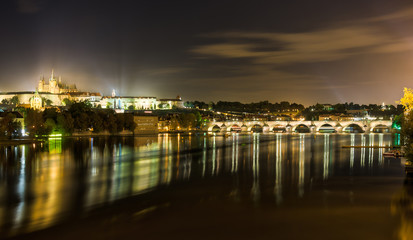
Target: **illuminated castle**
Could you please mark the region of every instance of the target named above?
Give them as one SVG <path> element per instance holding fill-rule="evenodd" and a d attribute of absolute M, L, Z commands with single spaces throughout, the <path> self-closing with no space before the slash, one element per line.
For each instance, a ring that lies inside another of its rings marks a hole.
<path fill-rule="evenodd" d="M 60 75 L 58 79 L 54 76 L 54 72 L 52 68 L 51 78 L 50 76 L 48 83 L 46 84 L 43 76 L 42 78 L 41 78 L 38 85 L 37 91 L 40 92 L 53 93 L 55 94 L 72 92 L 76 92 L 78 91 L 75 84 L 71 85 L 67 85 L 63 83 L 62 83 Z"/>
<path fill-rule="evenodd" d="M 36 91 L 0 92 L 0 102 L 6 100 L 6 102 L 10 102 L 13 97 L 17 97 L 17 101 L 16 105 L 23 107 L 43 110 L 47 107 L 58 106 L 65 106 L 65 98 L 73 102 L 87 101 L 91 103 L 93 107 L 105 108 L 109 108 L 117 110 L 148 110 L 165 109 L 184 108 L 183 102 L 180 97 L 168 99 L 159 99 L 155 97 L 131 96 L 117 96 L 115 91 L 112 92 L 112 96 L 103 96 L 97 92 L 86 92 L 78 91 L 75 84 L 69 85 L 62 83 L 61 77 L 54 77 L 54 71 L 52 70 L 51 76 L 46 84 L 44 77 L 40 78 Z"/>

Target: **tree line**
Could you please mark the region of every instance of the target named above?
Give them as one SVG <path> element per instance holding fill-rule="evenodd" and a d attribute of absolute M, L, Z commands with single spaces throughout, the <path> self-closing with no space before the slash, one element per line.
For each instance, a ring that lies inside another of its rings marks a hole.
<path fill-rule="evenodd" d="M 272 112 L 291 111 L 296 110 L 300 111 L 305 108 L 302 104 L 292 103 L 287 102 L 289 101 L 283 101 L 279 103 L 271 103 L 268 101 L 264 101 L 253 103 L 230 102 L 226 101 L 219 101 L 216 103 L 212 102 L 208 103 L 197 101 L 191 102 L 185 102 L 184 106 L 191 108 L 207 109 L 207 110 L 231 112 L 246 112 L 251 113 L 268 112 Z"/>
<path fill-rule="evenodd" d="M 79 132 L 90 131 L 96 133 L 107 131 L 112 134 L 120 132 L 124 130 L 134 131 L 136 124 L 132 113 L 127 113 L 117 114 L 113 109 L 98 109 L 92 108 L 91 104 L 87 102 L 77 102 L 72 104 L 65 110 L 58 108 L 46 108 L 43 112 L 32 109 L 27 109 L 23 110 L 25 118 L 26 131 L 32 136 L 39 136 L 48 135 L 52 133 L 60 133 L 69 135 L 76 131 Z"/>

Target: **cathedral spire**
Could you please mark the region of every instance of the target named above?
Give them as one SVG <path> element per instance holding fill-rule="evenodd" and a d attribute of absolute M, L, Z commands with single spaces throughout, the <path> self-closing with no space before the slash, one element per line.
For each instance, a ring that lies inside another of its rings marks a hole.
<path fill-rule="evenodd" d="M 53 81 L 54 77 L 54 69 L 52 68 L 51 78 Z"/>

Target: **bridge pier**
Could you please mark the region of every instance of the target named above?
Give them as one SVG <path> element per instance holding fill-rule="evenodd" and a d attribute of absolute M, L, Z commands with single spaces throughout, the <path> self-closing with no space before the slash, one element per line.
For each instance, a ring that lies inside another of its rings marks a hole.
<path fill-rule="evenodd" d="M 286 127 L 286 133 L 292 133 L 292 126 L 288 124 Z"/>
<path fill-rule="evenodd" d="M 317 132 L 316 127 L 315 125 L 311 125 L 310 128 L 310 133 L 316 133 Z"/>

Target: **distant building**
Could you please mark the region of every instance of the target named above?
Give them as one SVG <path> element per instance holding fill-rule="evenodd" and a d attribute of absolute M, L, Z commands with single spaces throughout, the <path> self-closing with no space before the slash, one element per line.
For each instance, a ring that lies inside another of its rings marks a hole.
<path fill-rule="evenodd" d="M 361 110 L 347 110 L 346 112 L 351 115 L 355 117 L 363 117 L 368 115 L 368 111 L 364 109 L 359 109 Z"/>
<path fill-rule="evenodd" d="M 18 105 L 21 106 L 29 106 L 33 109 L 35 105 L 37 110 L 42 108 L 45 107 L 45 104 L 48 103 L 52 106 L 60 106 L 62 105 L 62 101 L 64 98 L 68 98 L 68 94 L 57 94 L 42 92 L 23 91 L 21 92 L 0 92 L 0 102 L 4 100 L 5 99 L 9 100 L 16 96 L 18 97 Z M 39 108 L 39 103 L 41 103 L 41 107 Z M 39 99 L 40 97 L 41 101 Z"/>
<path fill-rule="evenodd" d="M 46 84 L 44 77 L 39 81 L 37 91 L 40 92 L 52 93 L 57 94 L 62 93 L 77 92 L 77 89 L 75 84 L 69 85 L 63 83 L 60 75 L 58 79 L 54 76 L 54 72 L 52 68 L 52 70 L 51 77 L 50 77 L 48 82 Z"/>
<path fill-rule="evenodd" d="M 152 110 L 156 109 L 156 97 L 142 97 L 122 96 L 103 96 L 100 102 L 102 108 L 122 109 L 129 110 Z"/>
<path fill-rule="evenodd" d="M 92 105 L 92 106 L 96 107 L 100 104 L 101 104 L 102 97 L 100 93 L 88 92 L 70 92 L 68 93 L 67 93 L 69 101 L 70 100 L 76 102 L 85 101 L 89 101 Z"/>
<path fill-rule="evenodd" d="M 346 114 L 322 114 L 321 116 L 320 114 L 318 120 L 321 121 L 353 121 L 354 119 L 354 117 L 350 115 Z"/>
<path fill-rule="evenodd" d="M 134 116 L 134 122 L 136 123 L 136 127 L 134 131 L 135 134 L 157 134 L 158 132 L 158 117 L 156 116 Z"/>
<path fill-rule="evenodd" d="M 323 110 L 327 111 L 331 111 L 334 110 L 333 106 L 330 104 L 322 104 L 323 106 Z"/>
<path fill-rule="evenodd" d="M 182 100 L 180 96 L 178 96 L 174 99 L 161 99 L 157 100 L 156 105 L 157 103 L 157 109 L 165 109 L 180 108 L 184 108 L 184 105 Z"/>
<path fill-rule="evenodd" d="M 36 92 L 33 97 L 30 98 L 30 108 L 37 109 L 41 109 L 43 106 L 43 102 L 42 97 L 38 94 L 40 93 Z"/>
<path fill-rule="evenodd" d="M 149 110 L 164 109 L 183 108 L 183 102 L 180 96 L 174 99 L 158 99 L 155 97 L 127 96 L 117 96 L 114 89 L 111 96 L 103 96 L 99 93 L 95 92 L 79 92 L 74 84 L 69 85 L 62 82 L 61 77 L 56 78 L 53 69 L 51 75 L 47 83 L 43 78 L 38 82 L 37 91 L 7 92 L 0 92 L 0 103 L 4 100 L 8 100 L 4 102 L 10 102 L 13 97 L 17 96 L 18 100 L 17 106 L 38 109 L 43 109 L 47 106 L 62 106 L 65 98 L 74 102 L 89 101 L 93 107 L 110 108 L 118 112 L 121 112 L 125 110 Z"/>
<path fill-rule="evenodd" d="M 173 99 L 159 99 L 159 100 L 155 97 L 130 96 L 105 96 L 101 98 L 99 105 L 100 104 L 102 108 L 108 108 L 130 110 L 154 110 L 159 109 L 163 110 L 177 108 L 184 108 L 182 99 L 178 96 L 177 98 Z"/>

